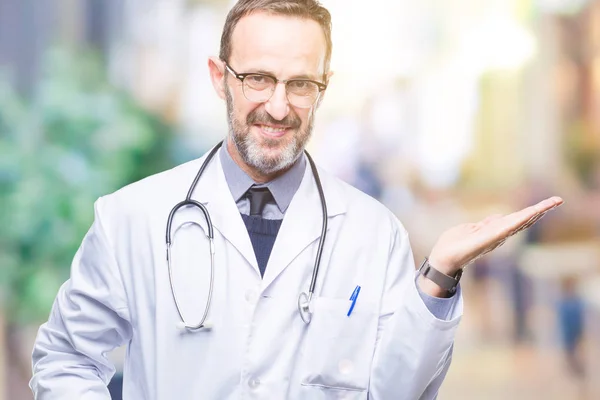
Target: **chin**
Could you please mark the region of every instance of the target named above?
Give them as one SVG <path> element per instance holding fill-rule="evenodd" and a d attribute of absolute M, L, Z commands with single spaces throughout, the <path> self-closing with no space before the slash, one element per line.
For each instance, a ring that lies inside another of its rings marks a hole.
<path fill-rule="evenodd" d="M 262 172 L 268 174 L 279 171 L 288 167 L 297 159 L 297 155 L 292 145 L 287 141 L 276 147 L 266 145 L 262 143 L 254 148 L 254 151 L 249 154 L 249 160 L 253 166 Z"/>

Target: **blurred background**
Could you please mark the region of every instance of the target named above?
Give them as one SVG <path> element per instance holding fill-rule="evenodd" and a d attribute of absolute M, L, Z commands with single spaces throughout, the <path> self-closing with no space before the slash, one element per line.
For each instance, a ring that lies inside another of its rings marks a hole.
<path fill-rule="evenodd" d="M 317 120 L 310 150 L 322 166 L 380 200 L 401 218 L 409 231 L 417 262 L 425 256 L 440 232 L 455 224 L 480 219 L 489 214 L 513 211 L 554 193 L 563 196 L 565 205 L 473 266 L 463 278 L 466 313 L 458 333 L 453 363 L 439 399 L 600 399 L 600 88 L 600 0 L 395 0 L 322 0 L 333 15 L 333 78 Z M 68 278 L 71 260 L 93 218 L 93 200 L 145 176 L 197 157 L 227 133 L 225 106 L 214 93 L 208 77 L 207 56 L 217 54 L 223 22 L 232 0 L 0 0 L 0 400 L 29 400 L 30 355 L 37 328 L 45 320 L 60 284 Z M 117 374 L 110 387 L 118 394 L 121 375 Z M 118 366 L 122 353 L 111 355 Z"/>

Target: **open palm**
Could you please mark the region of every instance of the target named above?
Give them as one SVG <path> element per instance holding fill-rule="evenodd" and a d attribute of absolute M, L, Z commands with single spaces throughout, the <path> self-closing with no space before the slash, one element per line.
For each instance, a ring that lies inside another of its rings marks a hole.
<path fill-rule="evenodd" d="M 564 201 L 559 197 L 551 197 L 534 205 L 507 215 L 492 215 L 477 223 L 462 224 L 449 229 L 440 236 L 430 255 L 430 261 L 433 266 L 446 274 L 453 275 L 457 271 L 482 256 L 500 246 L 510 237 L 534 224 L 547 212 L 561 205 Z"/>

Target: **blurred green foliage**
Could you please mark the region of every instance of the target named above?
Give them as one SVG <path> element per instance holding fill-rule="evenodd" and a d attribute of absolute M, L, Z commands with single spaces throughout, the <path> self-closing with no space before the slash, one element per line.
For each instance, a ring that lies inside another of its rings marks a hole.
<path fill-rule="evenodd" d="M 0 291 L 9 316 L 15 322 L 39 321 L 46 318 L 59 286 L 68 278 L 71 261 L 93 219 L 93 203 L 97 198 L 129 183 L 173 165 L 170 149 L 172 141 L 169 126 L 137 106 L 130 96 L 108 84 L 100 58 L 93 53 L 75 53 L 63 50 L 51 50 L 44 64 L 46 69 L 34 95 L 29 100 L 20 97 L 0 78 L 0 227 Z"/>

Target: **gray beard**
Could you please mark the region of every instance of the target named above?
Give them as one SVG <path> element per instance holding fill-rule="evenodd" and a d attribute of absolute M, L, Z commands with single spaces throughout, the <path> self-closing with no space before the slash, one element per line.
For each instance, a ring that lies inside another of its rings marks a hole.
<path fill-rule="evenodd" d="M 274 118 L 268 121 L 269 115 L 258 117 L 256 110 L 248 115 L 246 123 L 240 122 L 234 115 L 233 99 L 228 87 L 226 89 L 226 100 L 228 117 L 229 135 L 244 163 L 264 175 L 269 175 L 274 173 L 291 167 L 300 156 L 304 150 L 306 145 L 312 134 L 314 122 L 314 112 L 311 112 L 306 129 L 298 131 L 291 141 L 282 148 L 277 156 L 271 157 L 265 155 L 262 150 L 263 147 L 274 148 L 281 146 L 280 141 L 275 139 L 263 138 L 260 142 L 250 135 L 250 127 L 254 124 L 258 122 L 275 122 Z M 290 118 L 292 126 L 300 126 L 299 118 L 297 116 Z"/>

